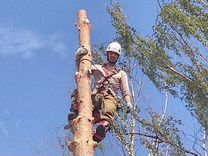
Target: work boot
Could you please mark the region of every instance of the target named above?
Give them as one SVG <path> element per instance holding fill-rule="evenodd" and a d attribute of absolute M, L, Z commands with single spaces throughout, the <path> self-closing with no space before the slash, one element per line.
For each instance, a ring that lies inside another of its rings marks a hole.
<path fill-rule="evenodd" d="M 73 120 L 78 116 L 74 113 L 70 113 L 69 115 L 68 113 L 68 125 L 67 125 L 63 128 L 66 130 L 70 129 L 70 127 L 72 120 Z"/>
<path fill-rule="evenodd" d="M 105 138 L 106 134 L 110 129 L 109 122 L 104 120 L 100 122 L 99 125 L 96 129 L 95 133 L 93 135 L 93 140 L 97 142 L 98 144 L 100 142 Z"/>
<path fill-rule="evenodd" d="M 69 115 L 68 113 L 68 121 L 71 121 L 77 117 L 78 116 L 74 113 L 70 113 Z"/>

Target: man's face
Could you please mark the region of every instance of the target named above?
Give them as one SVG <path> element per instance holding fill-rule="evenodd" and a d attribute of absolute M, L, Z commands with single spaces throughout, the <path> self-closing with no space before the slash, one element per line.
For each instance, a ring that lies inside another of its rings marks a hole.
<path fill-rule="evenodd" d="M 114 63 L 114 65 L 117 61 L 119 57 L 119 54 L 115 53 L 117 52 L 108 51 L 107 54 L 107 58 L 110 63 Z"/>

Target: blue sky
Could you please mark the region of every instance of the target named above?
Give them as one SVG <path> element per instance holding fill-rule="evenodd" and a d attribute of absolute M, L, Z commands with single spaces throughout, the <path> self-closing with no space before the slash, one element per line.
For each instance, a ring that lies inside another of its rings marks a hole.
<path fill-rule="evenodd" d="M 77 12 L 81 9 L 85 9 L 93 27 L 91 35 L 91 45 L 106 42 L 110 42 L 115 36 L 115 32 L 110 22 L 110 17 L 105 9 L 109 1 L 87 0 L 68 1 L 60 0 L 32 0 L 1 0 L 0 19 L 0 115 L 0 156 L 13 156 L 52 155 L 56 156 L 61 155 L 61 150 L 58 145 L 57 140 L 63 133 L 59 128 L 57 133 L 57 127 L 61 127 L 67 122 L 66 118 L 69 111 L 70 99 L 70 94 L 75 86 L 74 79 L 75 67 L 74 54 L 79 45 L 77 29 L 74 24 L 77 22 Z M 128 1 L 122 0 L 120 1 L 127 16 L 129 23 L 137 29 L 141 34 L 146 35 L 151 33 L 157 12 L 157 5 L 156 0 L 136 0 Z M 149 90 L 150 82 L 146 79 L 143 93 L 147 98 L 156 99 L 162 104 L 164 100 L 164 95 L 154 93 Z M 179 103 L 178 107 L 170 106 L 172 111 L 177 115 L 182 113 L 188 114 Z M 101 155 L 98 151 L 97 155 Z"/>

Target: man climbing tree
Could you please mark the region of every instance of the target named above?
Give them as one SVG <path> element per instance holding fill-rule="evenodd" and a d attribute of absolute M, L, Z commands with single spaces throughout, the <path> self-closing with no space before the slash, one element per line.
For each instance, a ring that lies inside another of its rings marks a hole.
<path fill-rule="evenodd" d="M 129 90 L 127 74 L 122 70 L 116 67 L 116 63 L 118 59 L 121 54 L 121 45 L 117 42 L 113 42 L 108 45 L 106 50 L 107 56 L 107 63 L 103 65 L 95 65 L 93 64 L 89 72 L 93 77 L 94 81 L 94 85 L 92 95 L 92 100 L 94 108 L 93 109 L 94 124 L 99 123 L 97 128 L 93 135 L 93 140 L 97 142 L 101 141 L 105 138 L 106 134 L 110 129 L 111 125 L 114 120 L 114 116 L 117 109 L 120 101 L 118 95 L 119 89 L 120 89 L 127 108 L 127 113 L 129 113 L 132 107 L 131 100 L 131 95 Z M 71 113 L 68 116 L 69 125 L 65 127 L 66 129 L 70 127 L 70 123 L 77 117 L 79 104 L 77 102 L 77 90 L 75 90 L 72 95 Z M 81 47 L 77 50 L 76 55 L 77 60 L 83 55 L 87 54 L 87 50 Z"/>

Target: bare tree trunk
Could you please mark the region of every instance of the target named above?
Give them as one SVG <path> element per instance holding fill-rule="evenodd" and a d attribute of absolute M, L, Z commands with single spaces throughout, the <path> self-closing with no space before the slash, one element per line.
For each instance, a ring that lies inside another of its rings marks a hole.
<path fill-rule="evenodd" d="M 204 155 L 204 156 L 208 156 L 208 151 L 206 146 L 207 136 L 208 136 L 206 130 L 204 128 L 204 130 L 203 134 L 204 132 L 203 136 L 203 140 L 202 144 Z"/>
<path fill-rule="evenodd" d="M 74 133 L 75 137 L 74 136 L 74 141 L 69 144 L 69 147 L 72 151 L 75 156 L 92 156 L 94 155 L 94 151 L 95 143 L 92 139 L 92 129 L 93 123 L 92 125 L 93 120 L 92 115 L 92 110 L 91 89 L 91 82 L 90 77 L 89 70 L 91 66 L 91 62 L 92 58 L 91 55 L 90 40 L 90 36 L 91 26 L 87 17 L 87 14 L 85 10 L 80 10 L 78 13 L 78 21 L 77 26 L 79 31 L 80 47 L 85 47 L 88 51 L 87 55 L 83 55 L 80 60 L 76 60 L 78 65 L 78 72 L 76 75 L 76 80 L 78 92 L 78 117 L 74 120 L 71 128 Z"/>
<path fill-rule="evenodd" d="M 165 117 L 167 111 L 168 103 L 168 92 L 166 89 L 165 94 L 165 102 L 164 109 L 163 113 L 161 117 L 161 121 L 157 124 L 159 124 L 159 128 L 161 124 L 162 124 L 163 120 Z M 159 146 L 158 139 L 154 140 L 154 142 L 152 144 L 157 150 Z M 150 156 L 154 156 L 154 155 L 153 151 L 149 151 L 151 152 L 147 155 Z M 166 155 L 168 155 L 168 147 L 169 149 L 168 145 L 167 148 Z"/>
<path fill-rule="evenodd" d="M 136 155 L 135 150 L 135 139 L 136 127 L 136 123 L 135 118 L 132 118 L 131 127 L 132 132 L 131 132 L 132 134 L 130 136 L 130 141 L 129 150 L 129 154 L 130 156 L 134 156 Z M 133 109 L 136 110 L 135 100 L 135 96 L 133 83 L 132 78 L 130 80 L 130 86 L 132 94 Z M 132 67 L 132 69 L 129 74 L 131 75 L 129 76 L 132 77 L 133 69 Z"/>

